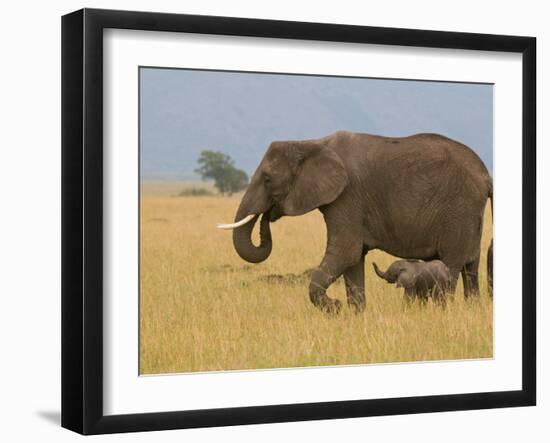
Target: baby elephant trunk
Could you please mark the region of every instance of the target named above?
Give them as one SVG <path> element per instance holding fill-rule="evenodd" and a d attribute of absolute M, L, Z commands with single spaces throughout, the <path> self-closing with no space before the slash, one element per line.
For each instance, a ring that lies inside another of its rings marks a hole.
<path fill-rule="evenodd" d="M 387 281 L 389 281 L 390 280 L 388 275 L 387 272 L 383 272 L 380 270 L 375 262 L 373 262 L 373 266 L 376 273 L 379 277 Z"/>

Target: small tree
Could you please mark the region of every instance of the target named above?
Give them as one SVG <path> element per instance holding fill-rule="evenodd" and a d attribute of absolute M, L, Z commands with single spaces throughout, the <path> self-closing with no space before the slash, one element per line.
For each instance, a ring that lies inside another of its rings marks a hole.
<path fill-rule="evenodd" d="M 234 166 L 234 162 L 229 155 L 218 151 L 203 150 L 198 160 L 199 167 L 194 171 L 200 174 L 203 180 L 210 179 L 214 180 L 214 185 L 222 195 L 226 193 L 230 195 L 243 189 L 248 185 L 248 177 L 245 171 L 238 169 Z"/>
<path fill-rule="evenodd" d="M 246 188 L 248 184 L 248 176 L 245 171 L 232 167 L 229 171 L 229 176 L 228 185 L 229 189 L 228 191 L 230 195 L 233 193 L 238 192 Z"/>

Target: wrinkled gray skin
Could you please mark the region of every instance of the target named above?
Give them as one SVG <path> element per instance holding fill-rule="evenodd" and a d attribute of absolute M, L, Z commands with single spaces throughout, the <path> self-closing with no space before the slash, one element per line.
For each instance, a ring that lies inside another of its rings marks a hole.
<path fill-rule="evenodd" d="M 269 224 L 284 216 L 298 216 L 318 208 L 322 212 L 327 228 L 327 244 L 325 254 L 318 268 L 313 272 L 309 288 L 309 297 L 314 305 L 328 313 L 338 313 L 342 303 L 327 296 L 326 289 L 342 274 L 345 279 L 348 305 L 359 312 L 365 308 L 364 258 L 369 250 L 379 249 L 398 257 L 428 260 L 441 259 L 451 272 L 451 291 L 456 287 L 458 275 L 462 273 L 466 297 L 479 292 L 478 271 L 484 208 L 488 198 L 492 198 L 492 180 L 480 158 L 468 147 L 441 135 L 421 134 L 400 138 L 386 137 L 342 131 L 321 139 L 301 141 L 276 141 L 271 144 L 253 176 L 236 214 L 235 222 L 251 214 L 262 214 L 259 246 L 252 244 L 251 234 L 258 217 L 232 232 L 235 250 L 246 261 L 257 263 L 267 259 L 273 249 Z"/>
<path fill-rule="evenodd" d="M 389 283 L 395 283 L 397 287 L 403 287 L 406 301 L 411 301 L 416 298 L 425 301 L 431 295 L 436 302 L 444 303 L 445 298 L 445 294 L 451 286 L 451 275 L 447 266 L 441 260 L 434 260 L 426 262 L 415 260 L 398 260 L 391 264 L 389 268 L 384 272 L 379 269 L 376 263 L 373 263 L 374 270 L 379 277 L 385 280 Z"/>

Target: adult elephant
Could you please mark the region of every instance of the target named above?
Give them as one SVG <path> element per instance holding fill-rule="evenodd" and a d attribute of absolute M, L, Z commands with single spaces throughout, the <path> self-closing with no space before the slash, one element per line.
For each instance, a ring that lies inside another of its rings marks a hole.
<path fill-rule="evenodd" d="M 479 292 L 478 271 L 484 210 L 488 199 L 492 197 L 492 180 L 482 161 L 471 149 L 460 143 L 438 134 L 421 134 L 398 138 L 340 131 L 321 139 L 301 141 L 276 141 L 271 144 L 255 173 L 237 211 L 234 223 L 218 227 L 233 230 L 233 241 L 236 252 L 247 262 L 257 263 L 267 259 L 273 249 L 269 224 L 284 216 L 298 216 L 318 208 L 322 213 L 327 226 L 327 248 L 321 264 L 312 274 L 309 290 L 310 299 L 315 306 L 329 313 L 338 313 L 342 303 L 327 296 L 326 289 L 340 276 L 344 274 L 348 304 L 359 312 L 365 308 L 364 260 L 368 250 L 379 249 L 398 257 L 429 260 L 440 259 L 448 266 L 452 277 L 451 290 L 455 289 L 458 275 L 461 271 L 466 296 Z M 253 228 L 260 215 L 260 243 L 257 247 L 250 241 Z"/>

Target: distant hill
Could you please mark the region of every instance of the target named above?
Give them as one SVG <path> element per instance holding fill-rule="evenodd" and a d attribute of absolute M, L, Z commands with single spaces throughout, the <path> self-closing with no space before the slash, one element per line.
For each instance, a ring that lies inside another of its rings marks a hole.
<path fill-rule="evenodd" d="M 205 149 L 227 152 L 235 161 L 236 165 L 251 175 L 272 140 L 319 138 L 341 129 L 392 136 L 403 136 L 421 132 L 436 132 L 465 143 L 477 152 L 492 171 L 493 96 L 492 85 L 483 85 L 320 77 L 152 69 L 141 69 L 141 154 L 142 180 L 197 180 L 198 176 L 193 172 L 200 152 Z"/>

